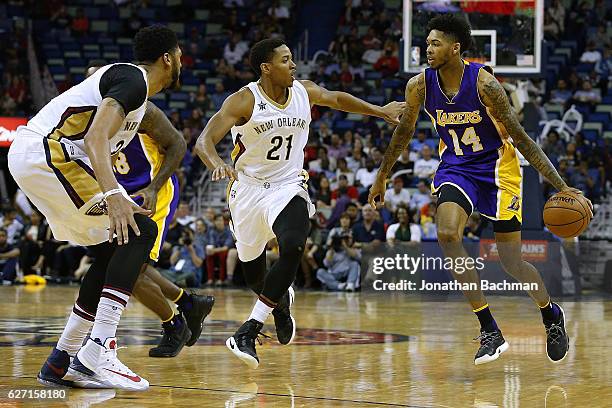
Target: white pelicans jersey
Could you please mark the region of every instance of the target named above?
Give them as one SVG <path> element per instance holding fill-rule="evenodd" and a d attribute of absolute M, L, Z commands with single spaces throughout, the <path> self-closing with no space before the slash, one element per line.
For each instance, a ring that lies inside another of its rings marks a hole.
<path fill-rule="evenodd" d="M 146 110 L 147 97 L 146 90 L 148 86 L 146 71 L 136 65 L 120 63 L 105 66 L 99 69 L 91 76 L 53 99 L 38 112 L 26 125 L 27 129 L 41 136 L 60 142 L 64 147 L 70 158 L 85 157 L 84 137 L 91 125 L 104 96 L 113 97 L 123 105 L 126 115 L 120 129 L 109 141 L 111 154 L 115 154 L 128 144 L 135 135 Z M 119 93 L 123 94 L 130 86 L 138 88 L 138 92 L 133 92 L 124 98 Z M 141 74 L 144 79 L 144 87 L 139 77 Z M 117 90 L 117 83 L 121 84 L 122 90 Z"/>
<path fill-rule="evenodd" d="M 257 82 L 251 82 L 247 86 L 254 95 L 254 104 L 251 118 L 244 125 L 232 127 L 231 132 L 234 146 L 231 157 L 237 171 L 250 177 L 271 183 L 305 181 L 305 177 L 303 173 L 304 155 L 304 149 L 307 143 L 311 118 L 311 107 L 307 91 L 299 81 L 293 80 L 293 86 L 288 88 L 289 95 L 285 104 L 280 105 L 267 96 Z"/>

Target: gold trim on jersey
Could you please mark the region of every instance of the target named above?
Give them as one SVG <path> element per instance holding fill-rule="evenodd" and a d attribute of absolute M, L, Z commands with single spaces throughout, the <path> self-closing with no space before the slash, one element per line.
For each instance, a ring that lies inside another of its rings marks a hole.
<path fill-rule="evenodd" d="M 62 115 L 58 125 L 55 126 L 47 136 L 50 139 L 59 141 L 63 138 L 74 140 L 83 139 L 92 123 L 98 106 L 81 106 L 79 107 L 70 107 L 66 109 Z"/>
<path fill-rule="evenodd" d="M 236 142 L 234 147 L 230 155 L 231 159 L 234 164 L 235 165 L 238 159 L 246 152 L 246 148 L 240 139 L 242 135 L 238 134 L 236 137 Z"/>
<path fill-rule="evenodd" d="M 79 159 L 70 160 L 64 145 L 55 139 L 43 139 L 47 163 L 53 171 L 68 195 L 75 205 L 79 209 L 87 202 L 97 194 L 100 193 L 100 189 L 92 169 Z"/>
<path fill-rule="evenodd" d="M 290 104 L 292 97 L 292 91 L 291 87 L 288 87 L 288 95 L 287 100 L 284 104 L 280 104 L 276 102 L 265 93 L 262 86 L 258 83 L 257 84 L 258 88 L 262 96 L 270 103 L 276 107 L 280 109 L 284 109 Z"/>
<path fill-rule="evenodd" d="M 175 197 L 175 187 L 171 178 L 169 178 L 159 191 L 154 215 L 152 216 L 152 220 L 157 224 L 158 232 L 155 242 L 150 252 L 150 260 L 158 261 L 159 257 L 159 253 L 163 244 L 162 240 L 166 227 L 166 221 L 172 209 L 172 203 Z"/>

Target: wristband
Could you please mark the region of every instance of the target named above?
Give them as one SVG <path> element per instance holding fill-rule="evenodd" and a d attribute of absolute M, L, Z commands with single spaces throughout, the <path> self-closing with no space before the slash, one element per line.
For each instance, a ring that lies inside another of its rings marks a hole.
<path fill-rule="evenodd" d="M 122 192 L 122 190 L 118 188 L 114 189 L 112 189 L 104 193 L 103 194 L 103 199 L 106 200 L 109 196 L 117 194 L 121 194 Z"/>

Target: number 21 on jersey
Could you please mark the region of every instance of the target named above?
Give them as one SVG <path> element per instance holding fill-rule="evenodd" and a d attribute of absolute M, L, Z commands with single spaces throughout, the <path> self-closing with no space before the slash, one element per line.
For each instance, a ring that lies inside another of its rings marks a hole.
<path fill-rule="evenodd" d="M 269 160 L 274 160 L 276 161 L 281 160 L 281 154 L 277 151 L 282 148 L 283 144 L 287 145 L 286 146 L 286 151 L 284 156 L 284 160 L 289 160 L 290 154 L 292 146 L 293 133 L 285 138 L 279 135 L 272 137 L 271 142 L 272 146 L 269 150 L 266 157 Z"/>
<path fill-rule="evenodd" d="M 474 127 L 470 127 L 466 129 L 461 138 L 461 142 L 466 146 L 472 145 L 472 151 L 477 152 L 483 150 L 483 146 L 480 142 L 480 138 L 476 134 Z M 448 129 L 448 133 L 452 136 L 454 151 L 457 156 L 463 156 L 464 153 L 461 147 L 457 133 L 452 129 Z"/>

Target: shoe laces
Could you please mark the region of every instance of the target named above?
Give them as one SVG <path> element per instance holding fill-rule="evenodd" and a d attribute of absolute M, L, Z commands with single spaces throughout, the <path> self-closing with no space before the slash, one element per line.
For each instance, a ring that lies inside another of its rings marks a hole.
<path fill-rule="evenodd" d="M 547 341 L 551 344 L 560 344 L 560 340 L 564 337 L 564 333 L 560 323 L 552 323 L 551 325 L 546 327 Z"/>
<path fill-rule="evenodd" d="M 481 346 L 485 346 L 489 344 L 495 340 L 499 335 L 500 334 L 496 331 L 492 332 L 488 332 L 482 331 L 479 336 L 476 337 L 472 340 L 476 341 L 480 341 Z"/>

